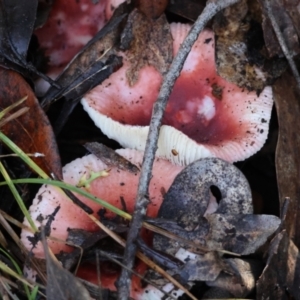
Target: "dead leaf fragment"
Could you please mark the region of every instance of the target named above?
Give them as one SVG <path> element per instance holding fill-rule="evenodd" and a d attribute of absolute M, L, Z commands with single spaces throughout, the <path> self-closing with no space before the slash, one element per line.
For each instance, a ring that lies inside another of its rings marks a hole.
<path fill-rule="evenodd" d="M 239 214 L 208 214 L 205 218 L 199 219 L 197 226 L 193 229 L 187 230 L 180 226 L 170 222 L 162 223 L 157 225 L 179 236 L 200 244 L 205 246 L 212 251 L 220 249 L 243 255 L 248 255 L 253 253 L 267 241 L 268 237 L 272 235 L 278 228 L 281 222 L 279 218 L 275 216 L 269 215 Z M 169 240 L 161 236 L 155 235 L 153 244 L 155 248 L 173 255 L 178 251 L 179 247 L 183 247 L 191 251 L 188 246 L 178 242 Z"/>
<path fill-rule="evenodd" d="M 47 284 L 46 291 L 47 299 L 66 300 L 66 299 L 71 300 L 75 300 L 90 299 L 89 293 L 76 277 L 68 271 L 64 269 L 59 265 L 57 260 L 53 258 L 49 251 L 47 247 L 44 242 L 45 256 L 46 256 L 47 274 Z"/>
<path fill-rule="evenodd" d="M 169 25 L 164 15 L 161 15 L 158 19 L 154 20 L 147 19 L 142 13 L 136 9 L 131 12 L 129 16 L 121 38 L 121 49 L 126 50 L 128 49 L 127 56 L 131 66 L 127 74 L 127 78 L 131 87 L 137 81 L 139 70 L 146 65 L 152 65 L 162 74 L 166 73 L 172 60 L 173 52 L 173 42 Z"/>
<path fill-rule="evenodd" d="M 151 0 L 153 1 L 145 0 L 137 0 L 137 8 L 149 18 L 154 19 L 155 19 L 161 16 L 161 15 L 164 11 L 165 10 L 168 3 L 168 0 Z"/>
<path fill-rule="evenodd" d="M 300 121 L 299 117 L 300 113 L 300 94 L 297 88 L 295 80 L 289 72 L 285 72 L 285 74 L 275 83 L 274 88 L 275 103 L 278 117 L 279 127 L 279 133 L 276 152 L 276 169 L 279 197 L 280 202 L 280 207 L 283 207 L 283 202 L 286 197 L 290 197 L 290 201 L 285 221 L 287 232 L 290 238 L 292 238 L 296 246 L 300 247 L 300 211 L 298 202 L 300 198 L 300 172 L 299 168 L 300 162 L 299 154 L 300 144 L 300 137 L 298 133 L 300 132 Z"/>
<path fill-rule="evenodd" d="M 257 299 L 292 299 L 289 297 L 293 295 L 293 299 L 300 299 L 299 271 L 299 250 L 288 236 L 287 232 L 283 230 L 275 236 L 270 245 L 268 253 L 268 258 L 266 266 L 262 274 L 257 283 Z"/>
<path fill-rule="evenodd" d="M 3 14 L 4 24 L 4 28 L 2 30 L 6 31 L 11 48 L 11 50 L 19 59 L 21 56 L 25 63 L 28 48 L 34 27 L 38 2 L 37 0 L 31 1 L 27 3 L 22 1 L 14 0 L 4 0 L 0 6 Z"/>
<path fill-rule="evenodd" d="M 240 87 L 250 90 L 254 90 L 258 92 L 262 91 L 266 84 L 268 73 L 262 71 L 262 60 L 264 59 L 257 48 L 251 58 L 252 52 L 248 51 L 248 46 L 247 35 L 251 27 L 251 23 L 246 17 L 248 13 L 248 5 L 246 0 L 243 0 L 219 13 L 217 15 L 214 21 L 213 28 L 217 37 L 216 42 L 216 61 L 218 74 L 227 80 L 236 84 Z"/>
<path fill-rule="evenodd" d="M 184 267 L 180 271 L 180 277 L 185 281 L 213 281 L 217 278 L 220 273 L 224 268 L 224 264 L 221 259 L 218 253 L 214 252 L 210 252 L 203 255 L 197 255 L 196 259 L 192 259 L 188 260 Z"/>
<path fill-rule="evenodd" d="M 18 108 L 29 107 L 29 111 L 16 119 L 11 121 L 2 127 L 2 131 L 26 153 L 36 153 L 36 152 L 44 154 L 44 157 L 34 157 L 33 159 L 47 174 L 54 173 L 61 177 L 61 164 L 55 137 L 48 119 L 44 112 L 41 108 L 33 92 L 21 75 L 11 70 L 0 68 L 0 76 L 1 80 L 0 89 L 0 109 L 2 110 L 24 97 L 27 96 L 26 101 L 21 104 Z"/>
<path fill-rule="evenodd" d="M 274 17 L 280 28 L 283 35 L 288 48 L 292 56 L 294 56 L 300 53 L 300 46 L 299 42 L 300 32 L 300 4 L 298 0 L 273 0 L 268 2 L 272 10 Z M 275 34 L 267 13 L 264 8 L 263 2 L 264 0 L 258 0 L 262 5 L 263 11 L 262 15 L 263 19 L 262 25 L 264 34 L 265 43 L 270 57 L 283 55 L 282 51 Z"/>
<path fill-rule="evenodd" d="M 139 168 L 128 160 L 126 159 L 122 156 L 118 154 L 113 150 L 103 144 L 95 142 L 85 143 L 84 147 L 93 154 L 97 157 L 101 159 L 107 166 L 116 166 L 122 170 L 128 171 L 134 174 L 139 173 Z"/>
<path fill-rule="evenodd" d="M 170 231 L 178 236 L 191 240 L 202 245 L 208 242 L 206 238 L 212 225 L 209 220 L 203 217 L 211 201 L 211 195 L 210 188 L 213 186 L 219 189 L 221 197 L 216 213 L 231 215 L 235 215 L 249 214 L 253 212 L 251 191 L 248 182 L 242 173 L 234 165 L 217 158 L 204 158 L 196 161 L 189 165 L 177 175 L 165 197 L 159 211 L 158 216 L 161 220 L 160 224 L 156 225 Z M 180 247 L 187 247 L 181 243 L 172 241 L 160 235 L 155 234 L 153 244 L 155 248 L 174 255 Z M 217 249 L 223 248 L 219 243 Z M 216 246 L 210 249 L 215 250 Z"/>
<path fill-rule="evenodd" d="M 244 298 L 255 289 L 256 278 L 257 279 L 261 272 L 263 267 L 263 263 L 258 260 L 248 259 L 231 258 L 229 259 L 225 259 L 225 262 L 234 270 L 234 274 L 222 273 L 220 275 L 215 281 L 206 282 L 207 285 L 220 288 L 239 298 Z M 260 297 L 256 299 L 261 299 Z"/>
<path fill-rule="evenodd" d="M 206 2 L 207 1 L 200 0 L 202 1 L 196 0 L 188 0 L 184 1 L 180 0 L 171 0 L 173 1 L 169 1 L 169 3 L 167 7 L 167 11 L 191 21 L 196 21 L 196 20 L 203 10 L 205 6 Z"/>
<path fill-rule="evenodd" d="M 210 190 L 211 186 L 217 187 L 221 194 L 221 200 L 217 212 L 224 214 L 244 214 L 253 212 L 251 191 L 247 180 L 240 170 L 233 165 L 218 158 L 204 158 L 196 161 L 184 168 L 176 177 L 172 185 L 164 198 L 164 201 L 159 211 L 159 217 L 170 220 L 176 221 L 182 224 L 187 220 L 185 226 L 190 226 L 197 225 L 200 217 L 204 215 L 210 200 Z"/>
<path fill-rule="evenodd" d="M 3 67 L 14 70 L 24 75 L 29 78 L 32 72 L 39 75 L 47 81 L 51 81 L 51 79 L 37 70 L 31 63 L 27 61 L 27 51 L 31 40 L 35 22 L 38 3 L 38 0 L 33 0 L 27 3 L 27 2 L 16 0 L 5 0 L 0 2 L 0 63 Z"/>
<path fill-rule="evenodd" d="M 242 215 L 230 215 L 212 214 L 206 216 L 210 226 L 209 232 L 205 238 L 207 246 L 211 249 L 222 249 L 243 255 L 247 255 L 253 253 L 266 242 L 267 238 L 277 230 L 281 222 L 281 221 L 278 217 L 270 215 L 256 215 L 252 214 Z"/>

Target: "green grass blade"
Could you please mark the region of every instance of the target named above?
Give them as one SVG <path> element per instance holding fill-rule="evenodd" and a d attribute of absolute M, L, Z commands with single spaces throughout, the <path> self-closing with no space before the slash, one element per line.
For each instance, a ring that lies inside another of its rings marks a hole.
<path fill-rule="evenodd" d="M 42 184 L 47 184 L 55 186 L 61 188 L 66 189 L 70 191 L 81 195 L 99 204 L 100 205 L 116 214 L 120 215 L 122 217 L 127 219 L 131 219 L 131 215 L 121 210 L 110 204 L 104 200 L 100 199 L 86 191 L 70 184 L 64 182 L 53 180 L 37 178 L 24 178 L 26 179 L 22 179 L 10 180 L 15 184 L 25 183 Z M 7 183 L 5 182 L 0 182 L 0 186 L 7 185 Z"/>
<path fill-rule="evenodd" d="M 0 131 L 0 140 L 15 153 L 33 170 L 41 177 L 45 179 L 49 178 L 49 177 L 33 160 L 22 150 L 12 141 Z"/>
<path fill-rule="evenodd" d="M 30 297 L 29 295 L 29 300 L 35 300 L 37 297 L 39 286 L 35 286 L 32 290 Z"/>
<path fill-rule="evenodd" d="M 23 275 L 23 273 L 16 261 L 4 250 L 0 248 L 0 251 L 11 261 L 15 268 L 18 274 L 21 276 Z M 23 283 L 25 291 L 26 294 L 28 299 L 30 299 L 31 295 L 28 287 L 27 284 Z"/>
<path fill-rule="evenodd" d="M 0 171 L 4 178 L 13 195 L 19 206 L 26 219 L 27 219 L 30 225 L 34 232 L 37 232 L 38 230 L 29 213 L 23 201 L 10 177 L 3 165 L 1 161 L 0 162 Z"/>
<path fill-rule="evenodd" d="M 24 97 L 8 107 L 4 109 L 0 112 L 0 120 L 9 112 L 14 109 L 14 108 L 18 106 L 25 101 L 28 97 L 29 96 L 26 96 Z"/>

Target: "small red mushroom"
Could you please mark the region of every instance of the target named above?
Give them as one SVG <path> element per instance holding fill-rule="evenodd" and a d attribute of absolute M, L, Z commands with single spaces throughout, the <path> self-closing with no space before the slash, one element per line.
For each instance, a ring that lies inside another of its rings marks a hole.
<path fill-rule="evenodd" d="M 122 202 L 126 204 L 126 208 L 127 212 L 132 213 L 134 208 L 139 177 L 140 174 L 122 170 L 116 167 L 109 167 L 98 158 L 91 154 L 82 158 L 79 158 L 68 164 L 63 169 L 63 173 L 64 181 L 73 185 L 78 185 L 81 179 L 88 178 L 92 173 L 110 169 L 108 176 L 99 177 L 93 180 L 86 189 L 92 194 L 110 203 L 119 208 L 124 209 Z M 51 225 L 51 237 L 61 240 L 62 242 L 48 238 L 48 245 L 53 252 L 57 254 L 61 251 L 71 252 L 73 248 L 65 244 L 68 234 L 68 229 L 83 229 L 90 232 L 100 230 L 80 208 L 67 199 L 66 195 L 60 190 L 50 185 L 43 185 L 38 192 L 29 210 L 31 216 L 37 227 L 46 224 L 48 216 L 60 205 L 60 208 Z M 176 166 L 163 159 L 156 158 L 153 167 L 153 176 L 150 183 L 149 190 L 149 195 L 150 203 L 148 207 L 147 215 L 155 218 L 162 202 L 164 194 L 169 188 L 175 177 L 182 169 L 182 167 Z M 98 283 L 97 271 L 95 265 L 86 264 L 79 269 L 77 276 L 96 284 Z M 134 299 L 141 299 L 144 292 L 162 295 L 162 293 L 149 286 L 144 290 L 141 286 L 140 278 L 134 276 L 132 287 L 132 295 Z M 101 271 L 101 283 L 104 288 L 115 289 L 114 284 L 119 274 L 112 270 L 105 269 Z M 121 155 L 137 166 L 142 163 L 143 153 L 135 150 L 123 149 L 116 152 Z M 92 201 L 81 196 L 77 195 L 79 199 L 93 209 L 95 217 L 100 218 L 97 214 L 101 206 Z M 32 249 L 32 245 L 28 238 L 33 236 L 32 233 L 24 229 L 21 234 L 21 240 L 28 250 Z M 38 258 L 44 258 L 44 251 L 40 241 L 33 250 L 34 255 Z M 139 262 L 135 266 L 135 271 L 143 274 L 147 268 L 143 263 Z M 147 240 L 152 239 L 151 233 L 144 231 L 143 238 Z M 107 212 L 104 217 L 113 217 L 113 213 Z M 27 219 L 23 223 L 29 226 Z"/>
<path fill-rule="evenodd" d="M 186 165 L 202 157 L 218 157 L 231 162 L 242 160 L 247 158 L 259 150 L 266 140 L 273 101 L 271 87 L 267 87 L 258 95 L 245 89 L 240 88 L 234 84 L 226 81 L 217 74 L 215 63 L 214 34 L 211 30 L 206 29 L 200 35 L 192 49 L 176 82 L 165 112 L 158 142 L 157 155 L 168 159 L 177 164 Z M 138 82 L 130 87 L 125 76 L 129 66 L 125 52 L 123 67 L 113 74 L 101 84 L 85 95 L 81 102 L 83 106 L 98 127 L 109 137 L 117 141 L 124 147 L 144 150 L 152 111 L 153 104 L 157 98 L 162 80 L 160 73 L 151 66 L 144 67 L 140 72 Z M 171 24 L 171 30 L 173 38 L 173 51 L 175 56 L 191 26 L 182 24 Z"/>
<path fill-rule="evenodd" d="M 46 23 L 40 28 L 35 31 L 35 35 L 37 36 L 40 46 L 44 51 L 49 60 L 48 64 L 47 75 L 54 79 L 60 74 L 65 67 L 78 52 L 82 48 L 87 44 L 106 23 L 110 18 L 113 12 L 112 9 L 113 5 L 118 6 L 120 1 L 110 0 L 93 1 L 89 0 L 83 0 L 79 1 L 71 0 L 66 0 L 62 1 L 54 1 L 52 8 Z M 50 86 L 44 80 L 40 79 L 37 83 L 37 93 L 42 94 Z"/>

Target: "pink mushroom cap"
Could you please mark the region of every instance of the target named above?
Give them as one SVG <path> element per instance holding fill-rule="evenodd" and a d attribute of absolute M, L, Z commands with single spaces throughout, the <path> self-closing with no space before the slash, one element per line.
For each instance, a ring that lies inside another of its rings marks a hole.
<path fill-rule="evenodd" d="M 111 7 L 118 6 L 120 1 L 112 0 L 103 0 L 99 1 L 83 0 L 78 1 L 72 0 L 61 0 L 59 1 L 54 1 L 50 14 L 45 24 L 40 28 L 35 31 L 35 35 L 37 36 L 40 46 L 44 51 L 49 60 L 48 65 L 47 75 L 53 79 L 57 77 L 78 52 L 87 44 L 106 23 L 110 18 L 113 12 Z M 46 91 L 49 86 L 49 84 L 40 78 L 37 83 L 37 92 L 41 94 Z"/>
<path fill-rule="evenodd" d="M 109 167 L 98 158 L 91 154 L 77 159 L 66 165 L 63 169 L 63 173 L 64 181 L 76 186 L 83 177 L 89 178 L 91 172 L 97 172 L 110 169 L 108 177 L 100 177 L 92 181 L 87 189 L 93 195 L 123 210 L 122 199 L 125 203 L 127 212 L 132 213 L 134 209 L 136 195 L 139 177 L 139 173 L 133 173 L 122 170 L 116 167 Z M 61 241 L 50 239 L 47 240 L 49 248 L 56 254 L 62 251 L 70 252 L 74 248 L 65 244 L 68 234 L 68 229 L 82 229 L 91 232 L 99 230 L 99 227 L 77 206 L 71 202 L 63 192 L 59 189 L 50 185 L 43 185 L 38 192 L 29 210 L 31 216 L 37 227 L 46 224 L 49 215 L 59 206 L 61 206 L 51 226 L 51 232 L 50 237 Z M 149 188 L 149 195 L 150 203 L 148 207 L 147 215 L 155 218 L 162 202 L 164 194 L 169 188 L 177 174 L 182 170 L 182 167 L 174 165 L 164 159 L 156 158 L 153 166 L 152 177 Z M 114 284 L 119 274 L 119 270 L 112 268 L 110 264 L 104 264 L 101 270 L 101 282 L 103 287 L 116 290 Z M 98 284 L 97 270 L 94 264 L 85 264 L 79 268 L 77 276 L 93 283 Z M 139 167 L 142 162 L 143 153 L 135 150 L 127 149 L 124 149 L 115 151 Z M 135 296 L 134 299 L 143 299 L 139 297 L 145 292 L 141 287 L 141 283 L 139 277 L 134 277 L 132 292 Z M 76 195 L 81 201 L 93 209 L 95 218 L 99 219 L 97 212 L 101 209 L 100 205 L 80 195 Z M 28 250 L 32 249 L 32 245 L 28 238 L 34 235 L 23 228 L 21 235 L 21 240 Z M 44 258 L 44 252 L 41 242 L 39 242 L 33 252 L 37 258 Z M 137 262 L 134 270 L 142 274 L 146 271 L 147 266 L 141 262 Z M 145 230 L 141 233 L 144 239 L 151 244 L 152 238 L 151 232 Z M 106 218 L 111 218 L 115 215 L 108 211 L 104 214 Z M 24 224 L 29 226 L 28 220 L 24 220 Z M 160 294 L 156 289 L 156 293 Z"/>
<path fill-rule="evenodd" d="M 226 81 L 217 74 L 215 63 L 214 34 L 211 30 L 206 29 L 200 35 L 187 58 L 182 71 L 176 82 L 165 112 L 159 138 L 157 155 L 168 159 L 177 164 L 186 165 L 202 157 L 218 157 L 230 162 L 244 160 L 258 151 L 264 145 L 268 132 L 268 128 L 273 102 L 272 91 L 271 87 L 267 87 L 258 95 L 245 89 L 240 88 L 234 84 Z M 151 116 L 153 103 L 156 101 L 162 80 L 160 73 L 151 66 L 146 66 L 140 71 L 139 78 L 136 84 L 130 87 L 126 78 L 126 73 L 129 67 L 125 52 L 124 59 L 124 66 L 112 75 L 101 84 L 85 95 L 81 102 L 83 106 L 98 127 L 109 137 L 117 141 L 124 147 L 144 150 Z M 171 24 L 171 32 L 174 40 L 173 45 L 174 56 L 178 51 L 179 47 L 188 33 L 190 26 L 185 24 Z"/>
<path fill-rule="evenodd" d="M 106 22 L 105 10 L 107 1 L 100 1 L 97 3 L 87 0 L 73 1 L 55 1 L 47 21 L 43 26 L 35 31 L 41 47 L 47 52 L 45 54 L 50 58 L 49 65 L 58 67 L 65 66 L 90 39 L 103 27 Z"/>

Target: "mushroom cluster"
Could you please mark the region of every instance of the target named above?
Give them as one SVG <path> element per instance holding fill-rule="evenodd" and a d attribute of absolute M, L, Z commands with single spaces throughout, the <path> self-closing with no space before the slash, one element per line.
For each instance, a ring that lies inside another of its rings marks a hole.
<path fill-rule="evenodd" d="M 215 62 L 214 33 L 207 28 L 200 35 L 193 47 L 176 82 L 165 112 L 158 142 L 157 155 L 168 159 L 174 163 L 182 165 L 186 165 L 202 157 L 218 157 L 230 162 L 244 160 L 259 150 L 264 144 L 268 134 L 268 128 L 273 102 L 271 87 L 267 87 L 258 95 L 253 91 L 243 89 L 225 80 L 217 74 Z M 156 101 L 162 80 L 161 74 L 152 66 L 146 66 L 141 69 L 137 83 L 131 87 L 125 78 L 129 67 L 125 52 L 123 67 L 113 74 L 101 84 L 89 92 L 82 100 L 82 105 L 99 128 L 109 137 L 119 142 L 123 147 L 144 150 L 151 116 L 153 103 Z M 182 24 L 171 24 L 171 32 L 174 40 L 173 45 L 173 52 L 175 56 L 180 46 L 190 29 L 190 25 Z"/>
<path fill-rule="evenodd" d="M 186 165 L 202 157 L 218 157 L 231 162 L 243 160 L 254 154 L 263 146 L 268 134 L 268 128 L 273 100 L 271 87 L 265 87 L 259 95 L 254 91 L 249 91 L 225 80 L 217 74 L 215 60 L 215 39 L 213 31 L 206 29 L 200 35 L 186 61 L 179 77 L 176 82 L 165 112 L 159 138 L 157 155 L 168 159 L 177 164 Z M 126 52 L 119 51 L 125 65 L 89 93 L 82 100 L 82 105 L 99 128 L 109 137 L 119 142 L 124 147 L 144 151 L 153 104 L 156 100 L 163 79 L 161 74 L 153 66 L 147 65 L 140 70 L 138 80 L 132 87 L 128 82 L 125 75 L 131 66 Z M 114 9 L 124 1 L 116 0 L 101 1 L 96 4 L 91 4 L 88 0 L 80 1 L 55 2 L 48 21 L 43 27 L 35 32 L 41 46 L 49 57 L 49 66 L 48 75 L 54 78 L 105 23 L 112 16 Z M 191 26 L 186 24 L 170 24 L 173 40 L 173 55 L 177 54 L 179 48 Z M 36 90 L 45 91 L 45 86 L 38 86 Z"/>
<path fill-rule="evenodd" d="M 273 101 L 271 87 L 265 87 L 258 96 L 255 92 L 240 88 L 234 84 L 226 81 L 217 74 L 215 62 L 214 32 L 206 28 L 200 35 L 193 47 L 176 82 L 164 115 L 158 143 L 157 157 L 155 161 L 149 190 L 150 202 L 147 215 L 155 218 L 164 196 L 182 167 L 202 157 L 218 157 L 230 162 L 246 159 L 260 149 L 266 140 Z M 140 70 L 137 82 L 132 86 L 127 82 L 126 75 L 130 65 L 125 52 L 120 52 L 123 58 L 123 66 L 102 83 L 87 94 L 82 100 L 82 105 L 98 127 L 109 137 L 117 141 L 124 147 L 137 150 L 118 150 L 120 154 L 136 165 L 140 165 L 148 133 L 153 103 L 156 101 L 163 77 L 153 66 L 147 65 Z M 84 176 L 88 178 L 93 172 L 110 169 L 108 176 L 95 179 L 87 189 L 90 193 L 120 208 L 133 212 L 139 175 L 108 166 L 93 155 L 89 155 L 73 162 L 64 167 L 64 180 L 68 183 L 76 185 Z M 48 245 L 56 255 L 61 251 L 71 252 L 73 248 L 65 244 L 69 228 L 79 228 L 91 232 L 99 229 L 82 210 L 68 200 L 67 196 L 59 189 L 49 186 L 43 186 L 39 191 L 30 209 L 31 216 L 38 227 L 47 222 L 47 217 L 55 208 L 60 207 L 51 226 L 51 233 Z M 70 39 L 75 37 L 75 44 L 63 52 L 60 47 L 51 57 L 54 74 L 66 64 L 65 57 L 71 58 L 86 41 L 85 37 L 92 35 L 103 25 L 106 19 L 112 12 L 111 1 L 100 1 L 99 7 L 92 12 L 104 17 L 99 21 L 95 21 L 93 30 L 87 34 L 76 34 L 66 37 L 64 31 L 68 18 L 57 9 L 57 20 L 50 23 L 49 31 L 54 26 L 61 30 L 67 46 Z M 177 54 L 180 46 L 190 29 L 190 24 L 170 24 L 173 41 L 173 55 Z M 96 270 L 87 269 L 83 266 L 78 273 L 79 277 L 98 283 Z M 115 289 L 114 283 L 119 273 L 111 275 L 101 271 L 101 280 L 103 285 L 111 289 Z M 136 288 L 141 286 L 140 280 L 136 276 L 133 282 L 132 295 L 134 299 L 140 299 L 145 290 L 140 290 L 137 296 Z M 93 210 L 96 217 L 100 217 L 97 213 L 101 207 L 97 204 L 76 194 L 76 196 Z M 32 233 L 22 230 L 22 240 L 27 249 L 31 249 L 32 246 L 27 236 L 32 237 Z M 32 251 L 37 257 L 44 258 L 44 252 L 40 242 Z M 145 266 L 138 264 L 135 269 L 142 274 L 145 270 Z M 85 1 L 80 1 L 81 11 L 88 10 Z M 80 18 L 81 22 L 89 27 L 89 20 Z M 45 32 L 41 30 L 39 39 L 43 40 Z M 111 214 L 107 212 L 104 217 L 112 218 Z M 53 45 L 43 44 L 49 50 Z M 56 67 L 54 61 L 55 57 L 59 58 Z"/>

